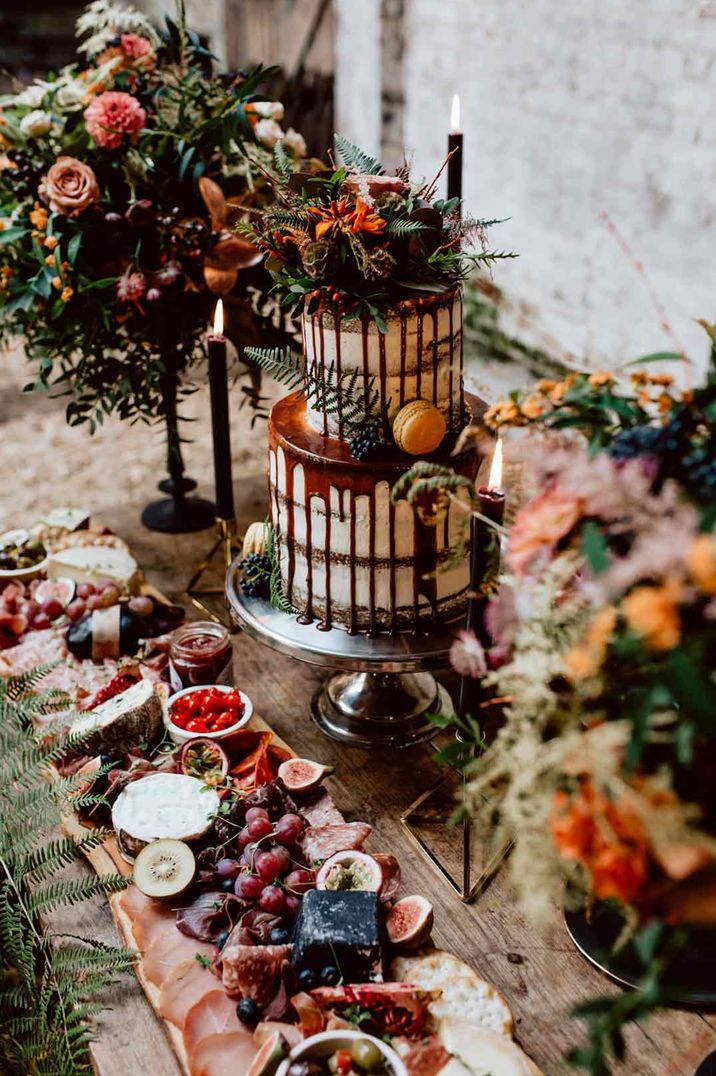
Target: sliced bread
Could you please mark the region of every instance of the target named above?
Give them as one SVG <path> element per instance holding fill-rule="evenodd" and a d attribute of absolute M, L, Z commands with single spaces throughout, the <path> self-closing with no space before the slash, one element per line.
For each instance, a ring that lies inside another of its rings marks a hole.
<path fill-rule="evenodd" d="M 455 1060 L 462 1068 L 455 1068 L 455 1076 L 466 1071 L 472 1076 L 539 1076 L 539 1070 L 518 1045 L 489 1029 L 475 1027 L 474 1023 L 452 1017 L 447 1017 L 440 1022 L 439 1037 L 445 1049 L 453 1055 L 452 1061 L 441 1071 L 440 1076 L 452 1076 L 450 1065 Z"/>

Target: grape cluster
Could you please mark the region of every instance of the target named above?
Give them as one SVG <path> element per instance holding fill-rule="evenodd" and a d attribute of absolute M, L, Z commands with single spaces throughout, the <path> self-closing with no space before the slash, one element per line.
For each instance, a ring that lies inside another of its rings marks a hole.
<path fill-rule="evenodd" d="M 34 166 L 31 156 L 21 150 L 12 148 L 7 150 L 7 156 L 12 162 L 14 166 L 5 170 L 3 174 L 3 181 L 14 187 L 18 193 L 27 193 L 36 194 L 40 176 L 40 170 Z"/>
<path fill-rule="evenodd" d="M 684 459 L 684 466 L 688 473 L 691 483 L 698 489 L 700 494 L 710 498 L 716 495 L 716 459 L 710 446 L 708 447 L 700 447 Z"/>
<path fill-rule="evenodd" d="M 369 457 L 381 442 L 381 433 L 380 424 L 374 420 L 367 420 L 359 426 L 350 442 L 350 451 L 352 456 L 356 459 L 361 461 Z"/>
<path fill-rule="evenodd" d="M 268 598 L 270 593 L 271 563 L 269 557 L 265 554 L 251 553 L 241 563 L 242 572 L 241 587 L 248 596 Z"/>

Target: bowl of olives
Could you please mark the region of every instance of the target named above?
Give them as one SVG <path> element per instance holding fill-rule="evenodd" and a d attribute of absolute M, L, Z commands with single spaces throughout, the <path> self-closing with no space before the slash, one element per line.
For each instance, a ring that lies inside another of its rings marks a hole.
<path fill-rule="evenodd" d="M 276 1076 L 408 1076 L 406 1067 L 396 1052 L 383 1041 L 358 1030 L 337 1030 L 323 1032 L 310 1037 L 292 1049 L 277 1071 Z"/>
<path fill-rule="evenodd" d="M 11 579 L 28 581 L 41 574 L 46 569 L 48 557 L 46 548 L 40 541 L 32 537 L 27 530 L 11 530 L 0 535 L 0 580 Z"/>

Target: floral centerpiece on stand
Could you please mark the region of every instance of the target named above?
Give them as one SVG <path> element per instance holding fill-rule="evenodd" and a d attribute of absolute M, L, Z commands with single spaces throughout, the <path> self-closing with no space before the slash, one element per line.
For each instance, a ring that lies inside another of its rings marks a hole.
<path fill-rule="evenodd" d="M 68 422 L 96 427 L 111 412 L 128 419 L 167 419 L 172 477 L 182 483 L 176 398 L 191 367 L 205 356 L 205 334 L 217 295 L 228 297 L 229 333 L 248 343 L 257 338 L 243 286 L 262 255 L 232 229 L 245 207 L 272 200 L 262 172 L 279 140 L 286 160 L 294 163 L 305 154 L 305 144 L 297 132 L 281 130 L 282 104 L 257 100 L 263 69 L 235 75 L 216 73 L 213 57 L 186 24 L 181 2 L 177 21 L 168 18 L 161 34 L 135 10 L 96 0 L 78 20 L 80 62 L 0 100 L 0 322 L 4 335 L 22 335 L 36 373 L 30 388 L 51 387 L 73 395 L 67 409 Z"/>
<path fill-rule="evenodd" d="M 530 427 L 516 448 L 535 493 L 521 508 L 510 531 L 501 589 L 487 604 L 483 640 L 462 632 L 453 646 L 453 663 L 462 675 L 481 677 L 484 707 L 501 706 L 503 722 L 486 748 L 473 720 L 460 722 L 463 736 L 475 736 L 474 754 L 463 752 L 468 778 L 462 807 L 496 848 L 512 845 L 508 870 L 520 902 L 537 920 L 555 905 L 583 911 L 586 924 L 611 923 L 615 967 L 629 967 L 636 991 L 587 1002 L 578 1012 L 589 1020 L 589 1040 L 570 1060 L 600 1076 L 624 1053 L 623 1023 L 680 998 L 669 973 L 694 929 L 709 932 L 716 926 L 716 475 L 713 462 L 716 433 L 716 343 L 705 385 L 678 391 L 672 375 L 638 369 L 621 377 L 605 372 L 571 374 L 563 381 L 541 381 L 532 393 L 516 393 L 492 407 L 485 418 L 493 428 Z M 714 343 L 716 328 L 704 325 Z"/>

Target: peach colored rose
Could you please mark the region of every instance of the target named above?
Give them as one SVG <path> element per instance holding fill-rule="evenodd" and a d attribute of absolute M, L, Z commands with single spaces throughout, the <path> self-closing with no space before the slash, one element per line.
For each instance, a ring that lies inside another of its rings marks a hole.
<path fill-rule="evenodd" d="M 52 212 L 74 217 L 79 215 L 92 205 L 99 201 L 100 192 L 96 177 L 91 167 L 80 161 L 68 156 L 62 156 L 52 165 L 47 174 L 40 182 L 39 191 L 40 196 L 49 206 Z"/>
<path fill-rule="evenodd" d="M 121 35 L 120 42 L 120 46 L 121 50 L 127 58 L 134 60 L 140 59 L 150 54 L 152 50 L 151 42 L 147 39 L 135 33 L 126 33 Z"/>
<path fill-rule="evenodd" d="M 365 197 L 366 193 L 370 198 L 376 199 L 385 193 L 403 193 L 408 190 L 409 184 L 398 177 L 383 175 L 359 174 L 351 174 L 346 178 L 343 187 Z"/>
<path fill-rule="evenodd" d="M 581 516 L 581 508 L 578 500 L 571 494 L 565 494 L 557 490 L 551 490 L 539 495 L 521 509 L 517 516 L 510 535 L 508 558 L 511 568 L 518 574 L 523 574 L 531 560 L 541 552 L 553 549 L 561 539 L 568 535 Z"/>
<path fill-rule="evenodd" d="M 87 130 L 98 146 L 110 149 L 116 149 L 121 145 L 123 137 L 128 134 L 132 140 L 145 123 L 147 115 L 138 100 L 130 94 L 119 91 L 107 91 L 94 98 L 84 113 Z"/>

